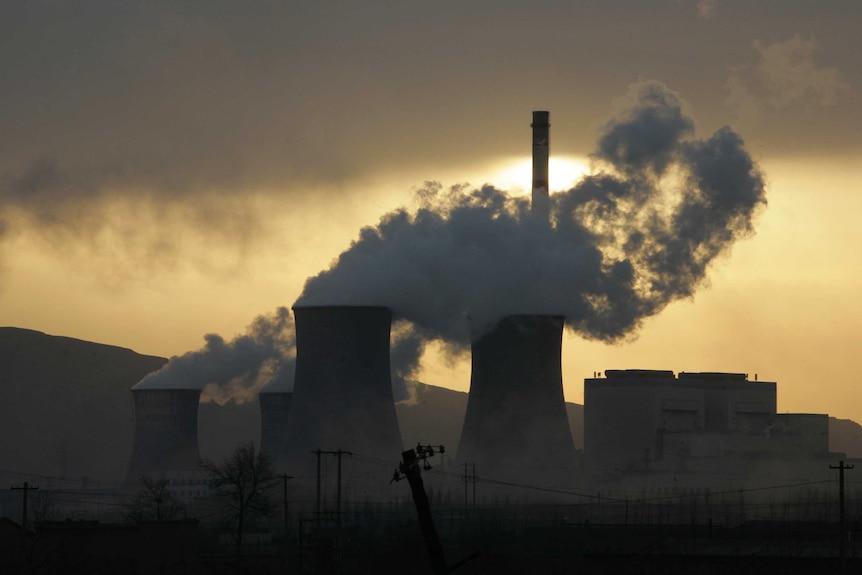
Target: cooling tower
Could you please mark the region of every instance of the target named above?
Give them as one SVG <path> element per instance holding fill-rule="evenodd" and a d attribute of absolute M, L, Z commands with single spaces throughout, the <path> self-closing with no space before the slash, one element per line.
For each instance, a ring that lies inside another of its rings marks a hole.
<path fill-rule="evenodd" d="M 267 453 L 275 460 L 282 460 L 286 446 L 287 426 L 293 394 L 292 392 L 263 392 L 259 393 L 259 400 L 261 420 L 261 433 L 260 450 Z"/>
<path fill-rule="evenodd" d="M 476 464 L 478 477 L 535 485 L 571 486 L 576 476 L 576 453 L 567 417 L 562 386 L 561 360 L 563 317 L 543 315 L 516 315 L 503 318 L 492 331 L 473 341 L 471 384 L 462 435 L 457 455 L 460 466 Z"/>
<path fill-rule="evenodd" d="M 141 475 L 151 475 L 156 473 L 199 469 L 200 459 L 197 436 L 198 408 L 201 389 L 132 389 L 136 421 L 134 445 L 126 479 L 127 484 L 136 484 Z"/>
<path fill-rule="evenodd" d="M 353 306 L 310 306 L 294 308 L 297 350 L 294 389 L 288 428 L 288 471 L 294 475 L 307 475 L 314 464 L 313 450 L 336 451 L 349 451 L 354 454 L 354 478 L 363 473 L 355 465 L 361 458 L 370 457 L 398 461 L 403 448 L 394 405 L 390 369 L 390 336 L 391 312 L 385 307 Z M 367 473 L 379 474 L 384 486 L 393 470 L 384 466 L 374 466 Z"/>

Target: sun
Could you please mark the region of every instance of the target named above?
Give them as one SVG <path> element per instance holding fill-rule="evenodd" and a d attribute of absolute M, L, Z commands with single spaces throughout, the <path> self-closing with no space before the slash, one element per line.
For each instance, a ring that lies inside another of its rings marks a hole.
<path fill-rule="evenodd" d="M 526 192 L 532 188 L 532 160 L 529 156 L 525 158 L 518 158 L 499 164 L 486 181 L 501 189 L 509 191 L 521 190 Z M 579 180 L 589 173 L 589 165 L 585 158 L 573 157 L 558 157 L 549 158 L 549 184 L 551 192 L 569 189 Z"/>

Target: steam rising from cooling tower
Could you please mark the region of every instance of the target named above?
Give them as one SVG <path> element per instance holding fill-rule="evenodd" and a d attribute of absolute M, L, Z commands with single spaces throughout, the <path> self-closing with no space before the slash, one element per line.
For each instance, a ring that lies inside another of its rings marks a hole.
<path fill-rule="evenodd" d="M 593 157 L 597 169 L 573 188 L 550 195 L 550 226 L 527 225 L 531 217 L 527 197 L 514 197 L 489 185 L 474 189 L 459 185 L 448 189 L 431 182 L 416 192 L 417 210 L 399 209 L 383 216 L 376 227 L 366 227 L 331 268 L 308 280 L 297 305 L 374 305 L 390 307 L 395 317 L 409 321 L 418 345 L 433 338 L 465 350 L 471 339 L 468 323 L 486 332 L 501 318 L 512 314 L 565 315 L 568 327 L 585 338 L 616 341 L 635 331 L 644 319 L 660 312 L 670 301 L 691 296 L 704 279 L 709 265 L 739 238 L 752 233 L 752 216 L 766 203 L 763 179 L 735 131 L 725 126 L 706 139 L 693 138 L 694 124 L 677 96 L 660 82 L 645 82 L 634 86 L 631 105 L 625 113 L 605 125 Z"/>
<path fill-rule="evenodd" d="M 206 345 L 200 350 L 173 357 L 162 369 L 149 375 L 136 384 L 133 389 L 203 389 L 202 401 L 212 401 L 222 404 L 231 400 L 240 403 L 251 400 L 262 386 L 266 385 L 268 391 L 288 392 L 292 390 L 295 352 L 295 340 L 292 317 L 287 307 L 280 307 L 272 315 L 261 315 L 254 320 L 245 333 L 227 342 L 219 334 L 206 334 Z"/>

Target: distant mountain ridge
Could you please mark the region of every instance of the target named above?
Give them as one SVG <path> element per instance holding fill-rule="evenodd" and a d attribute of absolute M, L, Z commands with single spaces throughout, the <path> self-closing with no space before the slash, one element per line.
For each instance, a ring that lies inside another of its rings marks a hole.
<path fill-rule="evenodd" d="M 65 337 L 48 335 L 34 330 L 5 327 L 0 329 L 0 460 L 2 468 L 52 476 L 80 477 L 84 476 L 108 480 L 122 480 L 131 450 L 134 425 L 133 405 L 128 388 L 145 375 L 160 368 L 168 361 L 164 358 L 137 354 L 132 350 Z"/>
<path fill-rule="evenodd" d="M 169 360 L 161 357 L 142 355 L 128 349 L 13 327 L 0 327 L 0 476 L 6 470 L 46 476 L 76 478 L 87 476 L 94 481 L 121 481 L 125 473 L 133 442 L 134 414 L 130 388 L 146 375 L 161 368 Z M 416 382 L 411 399 L 395 404 L 405 447 L 421 443 L 443 444 L 453 456 L 457 450 L 468 393 Z M 243 404 L 201 404 L 198 418 L 199 444 L 202 457 L 222 459 L 241 441 L 260 439 L 260 406 L 257 400 Z M 830 450 L 846 453 L 848 457 L 862 457 L 862 426 L 851 420 L 830 418 Z M 567 410 L 575 446 L 583 449 L 583 405 L 567 402 Z"/>

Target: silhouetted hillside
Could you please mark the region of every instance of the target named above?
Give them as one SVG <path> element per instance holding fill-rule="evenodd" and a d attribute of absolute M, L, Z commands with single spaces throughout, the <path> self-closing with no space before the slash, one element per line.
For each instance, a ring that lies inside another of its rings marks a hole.
<path fill-rule="evenodd" d="M 6 327 L 0 329 L 0 474 L 9 470 L 42 475 L 75 478 L 86 476 L 95 481 L 122 481 L 133 443 L 134 411 L 129 389 L 145 375 L 162 367 L 167 362 L 165 358 L 141 355 L 127 349 L 46 334 L 30 330 Z M 405 446 L 412 446 L 419 442 L 445 445 L 455 457 L 467 402 L 467 393 L 417 382 L 413 398 L 395 405 Z M 249 440 L 260 441 L 260 417 L 258 401 L 239 405 L 202 404 L 199 414 L 199 443 L 202 457 L 220 460 L 229 454 L 237 444 Z M 853 421 L 830 418 L 830 451 L 845 452 L 849 458 L 862 457 L 862 426 Z M 567 412 L 576 448 L 583 449 L 583 405 L 567 403 Z"/>
<path fill-rule="evenodd" d="M 6 327 L 0 329 L 0 463 L 0 468 L 44 475 L 74 477 L 88 476 L 96 480 L 119 480 L 123 478 L 131 451 L 134 423 L 133 407 L 129 389 L 146 374 L 159 369 L 167 360 L 163 358 L 141 355 L 127 349 L 64 337 L 51 336 L 37 331 Z"/>

